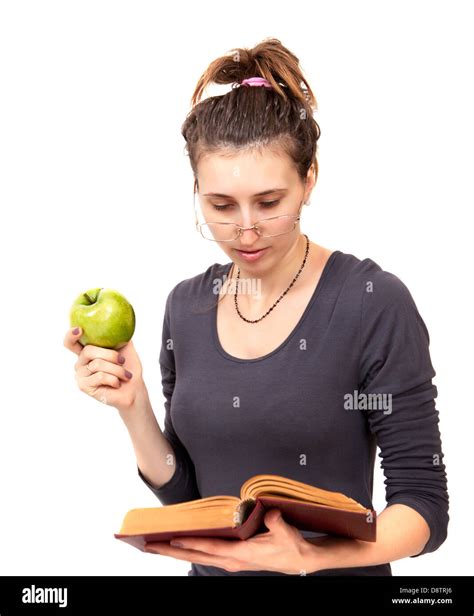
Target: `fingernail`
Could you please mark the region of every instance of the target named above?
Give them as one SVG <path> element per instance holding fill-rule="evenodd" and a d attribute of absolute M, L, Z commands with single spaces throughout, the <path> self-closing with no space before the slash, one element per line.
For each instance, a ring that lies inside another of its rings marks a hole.
<path fill-rule="evenodd" d="M 172 540 L 170 543 L 171 546 L 178 547 L 183 547 L 183 544 L 181 542 Z"/>
<path fill-rule="evenodd" d="M 118 361 L 120 364 L 124 364 L 125 362 L 126 361 L 124 356 L 120 355 L 118 357 Z"/>
<path fill-rule="evenodd" d="M 133 374 L 127 370 L 125 370 L 125 374 L 127 378 L 132 378 Z"/>
<path fill-rule="evenodd" d="M 77 327 L 72 330 L 72 334 L 75 335 L 79 334 L 80 329 L 81 328 Z"/>

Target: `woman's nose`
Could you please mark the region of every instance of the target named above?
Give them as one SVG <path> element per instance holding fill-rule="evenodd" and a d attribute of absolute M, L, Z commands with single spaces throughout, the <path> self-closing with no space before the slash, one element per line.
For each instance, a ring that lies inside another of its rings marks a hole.
<path fill-rule="evenodd" d="M 237 248 L 252 250 L 252 248 L 259 239 L 261 234 L 255 229 L 248 229 L 244 230 L 240 229 L 240 234 L 237 240 L 239 244 Z"/>

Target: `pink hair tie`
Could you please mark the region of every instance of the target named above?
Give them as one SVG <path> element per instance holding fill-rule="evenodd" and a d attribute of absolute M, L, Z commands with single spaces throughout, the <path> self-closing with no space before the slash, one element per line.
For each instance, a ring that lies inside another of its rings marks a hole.
<path fill-rule="evenodd" d="M 259 86 L 263 86 L 270 89 L 272 88 L 272 86 L 270 82 L 264 78 L 260 77 L 250 77 L 252 78 L 244 79 L 241 83 L 240 81 L 240 85 Z"/>

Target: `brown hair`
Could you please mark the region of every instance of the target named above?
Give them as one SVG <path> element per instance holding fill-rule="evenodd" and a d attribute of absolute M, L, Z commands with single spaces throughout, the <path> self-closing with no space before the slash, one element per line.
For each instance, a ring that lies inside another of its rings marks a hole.
<path fill-rule="evenodd" d="M 317 109 L 317 101 L 299 65 L 299 59 L 276 38 L 267 38 L 251 49 L 237 48 L 213 61 L 199 79 L 191 99 L 192 107 L 181 128 L 194 176 L 194 191 L 198 186 L 197 166 L 202 155 L 213 153 L 233 155 L 238 150 L 270 148 L 275 151 L 284 151 L 293 162 L 301 180 L 305 182 L 308 171 L 313 163 L 316 180 L 318 175 L 317 142 L 321 134 L 320 128 L 313 116 L 313 111 Z M 232 89 L 224 95 L 213 96 L 201 101 L 204 90 L 210 83 L 221 84 L 233 84 Z M 267 79 L 273 88 L 240 86 L 240 81 L 255 76 Z"/>
<path fill-rule="evenodd" d="M 282 148 L 294 163 L 303 182 L 310 167 L 314 163 L 316 179 L 318 173 L 317 142 L 320 137 L 320 128 L 313 116 L 313 111 L 317 109 L 317 101 L 299 66 L 299 59 L 277 39 L 269 37 L 251 49 L 237 48 L 213 61 L 199 79 L 191 99 L 192 108 L 182 126 L 181 131 L 186 143 L 186 149 L 197 185 L 197 167 L 200 157 L 206 153 L 233 151 L 241 149 L 270 147 L 274 149 Z M 213 96 L 201 101 L 204 89 L 211 83 L 220 84 L 234 84 L 231 90 L 223 95 Z M 240 86 L 240 81 L 255 76 L 266 78 L 273 88 Z"/>

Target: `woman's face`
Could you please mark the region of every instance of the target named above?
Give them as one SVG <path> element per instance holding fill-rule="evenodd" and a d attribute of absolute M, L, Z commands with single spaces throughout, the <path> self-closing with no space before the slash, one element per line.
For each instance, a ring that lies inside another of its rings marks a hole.
<path fill-rule="evenodd" d="M 302 203 L 307 200 L 314 185 L 314 168 L 312 167 L 305 187 L 287 155 L 277 155 L 268 149 L 263 152 L 249 152 L 226 156 L 215 154 L 203 156 L 198 165 L 198 179 L 199 189 L 196 195 L 196 207 L 201 210 L 205 222 L 235 223 L 247 228 L 263 219 L 284 215 L 296 216 L 301 213 Z M 238 239 L 217 242 L 230 259 L 246 271 L 259 272 L 267 271 L 278 264 L 287 252 L 295 245 L 300 235 L 300 226 L 298 221 L 292 230 L 294 218 L 284 218 L 270 223 L 268 235 L 290 230 L 286 233 L 271 237 L 260 237 L 254 228 L 243 231 Z M 219 233 L 230 233 L 230 225 L 219 226 Z M 239 251 L 256 251 L 263 249 L 259 254 L 246 256 Z M 209 233 L 216 239 L 217 227 Z"/>

